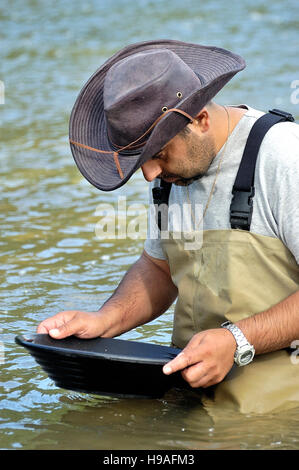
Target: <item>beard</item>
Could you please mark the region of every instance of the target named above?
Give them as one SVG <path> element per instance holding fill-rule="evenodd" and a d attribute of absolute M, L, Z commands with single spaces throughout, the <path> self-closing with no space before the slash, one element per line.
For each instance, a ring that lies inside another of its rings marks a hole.
<path fill-rule="evenodd" d="M 200 179 L 205 176 L 209 168 L 217 153 L 216 151 L 214 139 L 210 136 L 208 136 L 203 139 L 198 137 L 196 133 L 192 133 L 183 138 L 186 140 L 186 157 L 181 159 L 177 173 L 163 173 L 157 178 L 181 186 L 187 186 Z"/>
<path fill-rule="evenodd" d="M 189 178 L 185 178 L 180 175 L 168 174 L 163 175 L 158 177 L 158 179 L 162 179 L 167 182 L 170 182 L 176 185 L 181 186 L 187 186 L 191 184 L 195 181 L 200 179 L 205 175 L 201 173 Z"/>

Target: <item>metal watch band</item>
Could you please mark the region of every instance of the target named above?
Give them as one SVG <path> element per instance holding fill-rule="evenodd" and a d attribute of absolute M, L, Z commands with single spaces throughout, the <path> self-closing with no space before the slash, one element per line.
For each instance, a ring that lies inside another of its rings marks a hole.
<path fill-rule="evenodd" d="M 253 346 L 249 343 L 247 339 L 241 330 L 235 325 L 229 321 L 222 323 L 221 327 L 228 329 L 233 335 L 237 345 L 236 350 L 234 354 L 234 359 L 235 363 L 239 366 L 243 366 L 248 364 L 252 361 L 255 354 L 255 350 Z"/>
<path fill-rule="evenodd" d="M 249 346 L 250 344 L 243 333 L 242 332 L 238 327 L 229 321 L 227 321 L 223 323 L 222 322 L 221 327 L 227 328 L 233 335 L 236 341 L 238 347 L 241 347 L 248 344 Z"/>

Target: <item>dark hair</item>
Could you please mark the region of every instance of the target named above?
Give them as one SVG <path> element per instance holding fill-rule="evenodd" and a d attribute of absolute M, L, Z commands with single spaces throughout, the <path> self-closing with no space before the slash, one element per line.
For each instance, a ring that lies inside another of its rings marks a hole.
<path fill-rule="evenodd" d="M 189 133 L 190 135 L 191 131 L 188 126 L 188 125 L 186 126 L 179 132 L 179 136 L 183 138 L 186 138 Z M 207 107 L 211 107 L 213 105 L 213 101 L 211 100 L 204 106 Z"/>
<path fill-rule="evenodd" d="M 186 136 L 191 133 L 191 131 L 188 126 L 189 125 L 185 126 L 179 133 L 179 136 L 184 138 L 188 137 Z"/>
<path fill-rule="evenodd" d="M 178 135 L 183 138 L 186 138 L 189 133 L 190 135 L 191 131 L 188 126 L 188 123 L 187 126 L 182 129 L 179 133 Z M 209 101 L 208 101 L 206 105 L 205 106 L 205 107 L 209 107 L 213 106 L 214 102 L 211 100 Z"/>

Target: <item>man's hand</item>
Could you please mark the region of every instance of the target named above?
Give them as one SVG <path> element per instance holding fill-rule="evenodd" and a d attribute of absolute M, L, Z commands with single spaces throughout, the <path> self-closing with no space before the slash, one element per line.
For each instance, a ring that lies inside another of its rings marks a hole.
<path fill-rule="evenodd" d="M 163 313 L 173 302 L 177 296 L 177 289 L 171 278 L 168 263 L 164 260 L 155 259 L 143 252 L 139 259 L 129 269 L 112 295 L 97 312 L 86 312 L 75 310 L 61 312 L 43 321 L 37 328 L 37 333 L 47 333 L 55 339 L 62 339 L 68 336 L 73 335 L 82 338 L 106 337 L 110 338 L 115 337 L 138 326 L 153 320 Z"/>
<path fill-rule="evenodd" d="M 103 334 L 106 330 L 105 322 L 103 321 L 103 317 L 97 312 L 88 312 L 78 311 L 63 311 L 47 319 L 40 323 L 37 329 L 37 333 L 48 334 L 56 339 L 62 339 L 68 336 L 73 335 L 84 339 L 97 337 Z"/>
<path fill-rule="evenodd" d="M 163 372 L 167 375 L 180 370 L 184 379 L 188 382 L 190 386 L 194 388 L 201 387 L 205 388 L 218 383 L 222 381 L 232 367 L 234 362 L 234 355 L 236 348 L 236 343 L 232 334 L 228 330 L 221 328 L 208 330 L 195 334 L 183 350 L 178 356 L 163 367 Z"/>

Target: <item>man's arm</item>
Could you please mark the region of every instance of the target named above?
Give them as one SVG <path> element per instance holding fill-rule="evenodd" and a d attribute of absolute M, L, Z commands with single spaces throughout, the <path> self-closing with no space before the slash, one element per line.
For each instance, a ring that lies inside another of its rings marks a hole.
<path fill-rule="evenodd" d="M 195 334 L 181 353 L 163 368 L 164 373 L 169 374 L 182 369 L 183 378 L 193 387 L 207 387 L 222 381 L 232 367 L 234 360 L 234 353 L 236 349 L 236 343 L 233 336 L 227 329 L 217 328 Z M 257 355 L 290 347 L 293 340 L 299 339 L 299 290 L 282 301 L 265 311 L 239 321 L 235 323 L 242 331 L 250 343 L 254 345 Z"/>
<path fill-rule="evenodd" d="M 265 311 L 235 323 L 242 330 L 249 342 L 254 345 L 256 354 L 261 354 L 289 347 L 292 341 L 299 338 L 299 290 L 282 301 Z"/>
<path fill-rule="evenodd" d="M 75 335 L 81 338 L 106 337 L 114 337 L 154 319 L 163 313 L 174 301 L 177 296 L 177 289 L 172 281 L 167 261 L 152 258 L 144 251 L 141 256 L 128 271 L 113 294 L 105 303 L 98 312 L 66 311 L 58 314 L 45 320 L 38 326 L 37 333 L 48 333 L 55 338 L 60 339 L 71 335 Z"/>
<path fill-rule="evenodd" d="M 264 191 L 268 206 L 268 211 L 277 222 L 277 236 L 286 246 L 294 256 L 299 265 L 299 239 L 298 235 L 299 213 L 298 199 L 299 195 L 299 139 L 298 126 L 293 123 L 279 123 L 270 129 L 263 140 L 260 150 L 260 156 L 257 163 L 256 181 Z M 173 362 L 168 364 L 171 371 L 167 372 L 167 365 L 164 369 L 165 373 L 169 373 L 179 370 L 183 370 L 182 375 L 194 387 L 202 386 L 206 387 L 220 382 L 227 374 L 233 365 L 236 343 L 233 336 L 227 329 L 217 328 L 196 334 L 190 341 L 184 350 Z M 235 323 L 243 332 L 250 343 L 254 345 L 257 355 L 289 347 L 293 340 L 299 340 L 299 292 L 295 292 L 287 298 L 265 311 L 239 321 Z M 272 190 L 279 187 L 277 191 Z"/>

